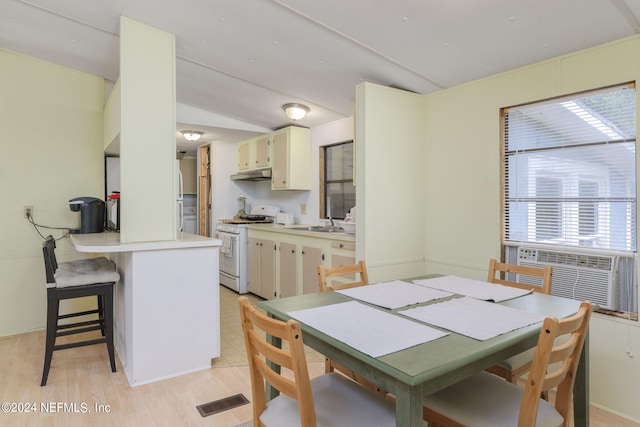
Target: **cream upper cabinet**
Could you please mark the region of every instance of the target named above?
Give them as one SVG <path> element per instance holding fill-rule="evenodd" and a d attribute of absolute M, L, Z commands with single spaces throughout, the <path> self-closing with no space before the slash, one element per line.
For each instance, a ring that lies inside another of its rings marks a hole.
<path fill-rule="evenodd" d="M 262 169 L 271 167 L 271 138 L 270 133 L 259 137 L 250 139 L 239 143 L 238 148 L 238 165 L 237 170 L 240 172 Z"/>
<path fill-rule="evenodd" d="M 288 127 L 271 134 L 273 149 L 272 178 L 272 190 L 311 190 L 311 143 L 310 130 L 306 128 L 294 127 Z"/>
<path fill-rule="evenodd" d="M 238 146 L 238 171 L 246 171 L 251 169 L 251 153 L 254 140 L 246 140 L 248 141 L 241 142 Z"/>
<path fill-rule="evenodd" d="M 256 155 L 255 162 L 255 168 L 258 169 L 266 168 L 271 166 L 271 139 L 270 135 L 263 135 L 265 136 L 258 137 L 255 141 L 255 151 Z"/>
<path fill-rule="evenodd" d="M 310 129 L 292 126 L 280 130 L 244 141 L 238 144 L 238 163 L 237 168 L 238 172 L 244 172 L 268 168 L 272 168 L 272 190 L 311 190 L 312 173 L 311 168 L 311 140 Z"/>

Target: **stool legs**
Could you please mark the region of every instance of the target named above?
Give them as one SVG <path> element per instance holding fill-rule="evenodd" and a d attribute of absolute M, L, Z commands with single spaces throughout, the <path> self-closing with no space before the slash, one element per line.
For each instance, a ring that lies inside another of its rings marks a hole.
<path fill-rule="evenodd" d="M 113 283 L 106 283 L 64 288 L 47 288 L 47 316 L 46 339 L 44 365 L 41 386 L 46 385 L 52 359 L 53 351 L 95 344 L 106 343 L 112 372 L 116 372 L 116 366 L 114 346 L 113 311 Z M 98 310 L 87 311 L 59 316 L 59 300 L 88 296 L 97 295 Z M 56 337 L 87 332 L 100 329 L 102 338 L 56 345 Z M 58 325 L 58 319 L 65 318 L 97 313 L 99 320 Z"/>
<path fill-rule="evenodd" d="M 59 300 L 55 294 L 55 290 L 50 288 L 51 289 L 47 289 L 47 315 L 46 338 L 46 343 L 44 365 L 41 383 L 41 386 L 46 385 L 55 344 L 56 336 L 59 305 Z"/>
<path fill-rule="evenodd" d="M 104 301 L 105 297 L 103 295 L 99 294 L 100 295 L 97 295 L 98 318 L 101 319 L 105 319 L 104 312 Z M 101 329 L 102 336 L 105 336 L 105 326 L 103 321 Z"/>
<path fill-rule="evenodd" d="M 116 372 L 116 367 L 114 349 L 113 324 L 113 287 L 109 287 L 106 291 L 103 297 L 104 301 L 103 318 L 102 327 L 103 325 L 103 333 L 106 337 L 106 341 L 110 362 L 112 372 Z"/>

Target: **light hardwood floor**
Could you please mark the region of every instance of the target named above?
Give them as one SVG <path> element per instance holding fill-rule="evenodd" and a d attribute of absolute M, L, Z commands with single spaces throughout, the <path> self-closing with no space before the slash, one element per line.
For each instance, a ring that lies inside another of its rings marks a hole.
<path fill-rule="evenodd" d="M 251 388 L 246 364 L 233 354 L 238 348 L 225 343 L 225 335 L 240 335 L 240 325 L 235 316 L 237 295 L 221 287 L 221 300 L 223 317 L 222 359 L 214 361 L 213 368 L 183 376 L 133 388 L 129 387 L 121 365 L 118 360 L 116 374 L 110 371 L 106 349 L 103 345 L 73 349 L 55 352 L 47 386 L 40 387 L 44 349 L 44 332 L 40 331 L 0 338 L 0 403 L 7 402 L 22 406 L 35 404 L 35 412 L 14 413 L 0 412 L 0 426 L 203 426 L 232 427 L 251 419 L 251 404 L 246 405 L 202 418 L 195 406 L 240 393 L 251 400 Z M 591 407 L 591 427 L 640 427 L 640 425 Z M 309 366 L 311 376 L 320 375 L 324 369 L 322 358 L 310 351 Z M 50 412 L 44 412 L 42 405 L 50 407 Z"/>

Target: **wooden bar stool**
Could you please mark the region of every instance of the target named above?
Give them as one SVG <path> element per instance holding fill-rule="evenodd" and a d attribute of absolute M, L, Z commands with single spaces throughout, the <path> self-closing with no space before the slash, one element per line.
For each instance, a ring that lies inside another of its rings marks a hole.
<path fill-rule="evenodd" d="M 113 285 L 120 279 L 113 262 L 104 257 L 76 261 L 58 264 L 56 260 L 55 251 L 56 244 L 52 236 L 48 236 L 43 244 L 47 289 L 47 314 L 46 345 L 43 372 L 41 386 L 46 384 L 54 351 L 83 346 L 106 343 L 112 372 L 116 372 L 113 338 Z M 98 309 L 59 315 L 59 304 L 61 300 L 77 298 L 96 295 L 98 303 Z M 92 331 L 101 330 L 102 338 L 91 339 L 56 345 L 56 338 Z M 97 313 L 98 319 L 59 325 L 58 320 L 73 318 Z"/>

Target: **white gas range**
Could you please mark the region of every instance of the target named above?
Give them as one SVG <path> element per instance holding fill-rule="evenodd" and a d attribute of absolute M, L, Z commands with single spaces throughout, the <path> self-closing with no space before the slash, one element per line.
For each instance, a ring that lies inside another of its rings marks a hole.
<path fill-rule="evenodd" d="M 219 267 L 221 284 L 241 294 L 248 293 L 248 266 L 247 262 L 248 242 L 247 224 L 266 223 L 273 223 L 276 216 L 280 210 L 277 206 L 261 205 L 252 207 L 250 214 L 242 216 L 241 218 L 227 219 L 220 220 L 216 228 L 216 234 L 218 239 L 222 240 L 222 245 L 220 249 Z"/>

